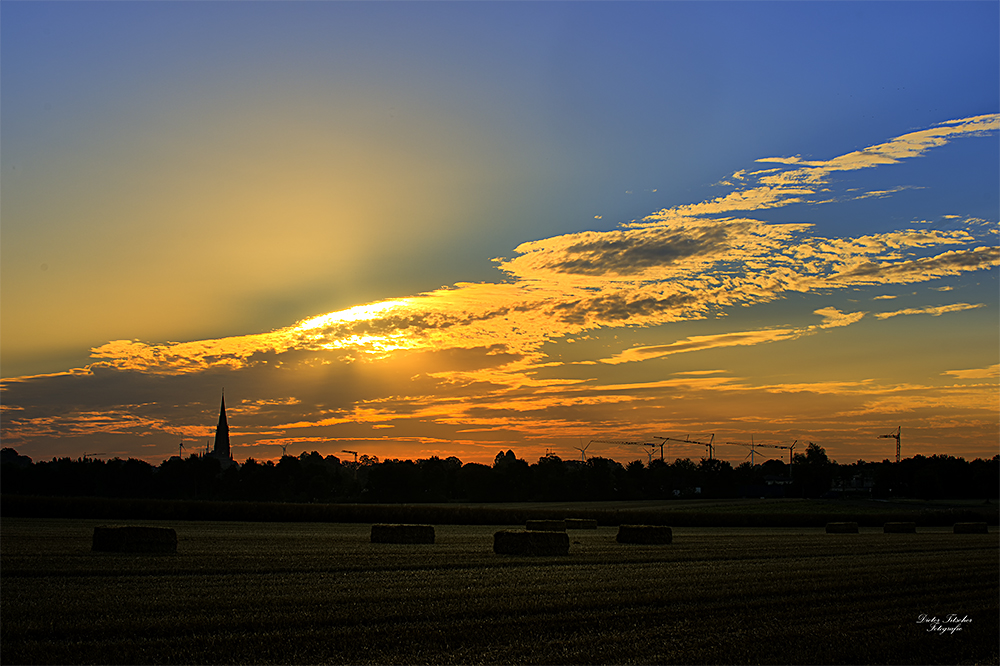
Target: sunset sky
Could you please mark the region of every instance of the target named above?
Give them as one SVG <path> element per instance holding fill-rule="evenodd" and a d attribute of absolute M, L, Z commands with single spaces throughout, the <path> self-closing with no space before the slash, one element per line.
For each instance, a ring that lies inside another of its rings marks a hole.
<path fill-rule="evenodd" d="M 37 461 L 59 456 L 138 457 L 156 463 L 212 439 L 224 388 L 235 459 L 266 459 L 313 450 L 342 457 L 344 449 L 388 459 L 439 456 L 488 463 L 503 449 L 532 462 L 549 452 L 572 459 L 589 440 L 652 441 L 653 436 L 715 440 L 717 456 L 739 465 L 748 449 L 723 442 L 818 443 L 839 463 L 895 458 L 895 441 L 878 437 L 902 427 L 902 454 L 990 457 L 1000 448 L 1000 30 L 1000 4 L 993 2 L 4 2 L 0 6 L 0 308 L 2 442 Z M 648 460 L 642 445 L 594 443 L 586 455 Z M 701 458 L 705 448 L 673 442 L 664 456 Z"/>

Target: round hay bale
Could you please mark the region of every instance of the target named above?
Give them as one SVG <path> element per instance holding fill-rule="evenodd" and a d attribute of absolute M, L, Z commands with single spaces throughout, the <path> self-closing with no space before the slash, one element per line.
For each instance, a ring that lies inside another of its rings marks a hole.
<path fill-rule="evenodd" d="M 566 529 L 597 529 L 598 524 L 596 519 L 568 518 L 564 520 Z"/>
<path fill-rule="evenodd" d="M 858 533 L 858 522 L 831 522 L 826 524 L 826 533 L 835 534 Z"/>
<path fill-rule="evenodd" d="M 94 528 L 92 543 L 92 551 L 107 552 L 138 553 L 174 553 L 177 549 L 177 536 L 175 530 L 170 528 L 135 526 L 99 526 Z"/>
<path fill-rule="evenodd" d="M 986 522 L 962 522 L 960 523 L 955 523 L 953 529 L 953 533 L 958 534 L 988 534 L 988 526 Z"/>
<path fill-rule="evenodd" d="M 372 526 L 370 539 L 372 543 L 413 544 L 433 544 L 435 540 L 434 527 L 429 525 L 395 525 L 377 524 Z"/>
<path fill-rule="evenodd" d="M 495 532 L 493 549 L 495 554 L 557 556 L 568 554 L 570 542 L 568 536 L 565 532 L 551 531 L 506 531 Z"/>
<path fill-rule="evenodd" d="M 543 531 L 566 531 L 566 524 L 564 520 L 526 520 L 526 530 Z"/>
<path fill-rule="evenodd" d="M 649 545 L 668 544 L 672 543 L 672 528 L 665 526 L 637 525 L 620 525 L 616 539 L 618 543 L 645 544 Z"/>
<path fill-rule="evenodd" d="M 884 533 L 916 533 L 916 522 L 886 522 L 884 525 Z"/>

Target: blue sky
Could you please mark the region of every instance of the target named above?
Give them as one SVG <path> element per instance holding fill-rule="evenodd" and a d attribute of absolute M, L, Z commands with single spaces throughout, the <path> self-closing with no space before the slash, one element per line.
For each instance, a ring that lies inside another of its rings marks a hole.
<path fill-rule="evenodd" d="M 981 373 L 974 430 L 952 435 L 956 454 L 983 455 L 996 447 L 997 266 L 989 260 L 946 276 L 810 287 L 660 316 L 588 320 L 582 333 L 538 318 L 531 348 L 512 343 L 527 329 L 492 328 L 492 357 L 530 357 L 537 368 L 509 367 L 505 379 L 444 379 L 403 406 L 390 380 L 352 395 L 349 381 L 323 397 L 323 381 L 290 375 L 283 395 L 264 390 L 245 366 L 168 389 L 163 375 L 131 364 L 112 340 L 165 348 L 170 343 L 212 343 L 283 330 L 305 319 L 450 288 L 458 302 L 462 285 L 549 285 L 555 299 L 568 298 L 561 275 L 530 262 L 603 233 L 594 248 L 610 240 L 669 254 L 720 232 L 740 238 L 730 220 L 748 217 L 768 225 L 809 224 L 808 237 L 893 243 L 905 230 L 938 234 L 934 241 L 872 256 L 880 262 L 995 247 L 1000 173 L 996 131 L 988 121 L 893 164 L 832 172 L 817 192 L 799 203 L 727 212 L 707 226 L 691 221 L 636 231 L 662 213 L 748 190 L 760 171 L 824 162 L 958 120 L 988 117 L 1000 111 L 1000 21 L 997 2 L 4 3 L 0 6 L 1 370 L 6 379 L 4 440 L 42 456 L 94 449 L 84 432 L 58 441 L 41 425 L 55 411 L 82 424 L 102 413 L 129 426 L 101 428 L 93 437 L 113 438 L 115 455 L 167 456 L 179 435 L 209 432 L 210 414 L 225 383 L 237 413 L 233 438 L 249 455 L 268 457 L 257 441 L 339 450 L 347 440 L 368 445 L 380 457 L 454 452 L 464 459 L 491 460 L 497 446 L 531 453 L 585 439 L 656 435 L 699 426 L 680 412 L 614 411 L 677 372 L 744 381 L 739 406 L 762 399 L 771 424 L 780 409 L 763 398 L 778 384 L 874 382 L 887 394 L 931 385 L 947 372 Z M 553 398 L 547 412 L 502 428 L 499 416 L 481 422 L 449 392 L 465 381 L 495 397 L 527 376 L 642 388 L 621 390 L 585 414 L 576 397 Z M 809 438 L 846 457 L 868 455 L 862 443 L 869 429 L 896 427 L 898 404 L 883 423 L 867 417 L 842 433 L 828 424 L 770 429 L 734 405 L 732 415 L 698 413 L 704 428 L 728 429 L 730 438 Z M 833 319 L 818 314 L 865 312 L 860 321 L 780 341 L 603 364 L 631 347 L 670 345 L 697 336 L 803 330 Z M 326 360 L 366 387 L 370 378 L 404 371 L 401 358 Z M 919 447 L 933 452 L 947 418 L 910 414 L 911 428 L 925 429 Z M 94 385 L 103 371 L 130 386 L 143 386 L 143 402 Z M 832 414 L 872 410 L 826 392 Z M 610 270 L 622 256 L 601 251 L 588 280 Z M 272 422 L 249 407 L 262 401 L 287 407 Z M 734 253 L 732 261 L 752 271 L 768 254 Z M 798 358 L 796 372 L 771 377 L 776 358 Z M 933 365 L 905 362 L 931 346 L 940 357 Z M 872 304 L 923 313 L 877 318 Z M 391 405 L 372 434 L 371 402 Z M 435 394 L 451 413 L 417 410 Z M 428 377 L 455 370 L 420 361 Z M 704 266 L 706 280 L 730 269 Z M 141 405 L 168 405 L 154 418 Z M 318 381 L 315 394 L 292 388 Z M 291 422 L 336 424 L 282 428 Z M 242 432 L 237 411 L 247 401 Z"/>

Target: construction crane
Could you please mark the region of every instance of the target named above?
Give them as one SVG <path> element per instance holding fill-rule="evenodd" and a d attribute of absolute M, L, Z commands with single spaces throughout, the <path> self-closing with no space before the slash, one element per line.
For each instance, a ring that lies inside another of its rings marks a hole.
<path fill-rule="evenodd" d="M 685 439 L 680 439 L 653 435 L 654 438 L 662 440 L 663 442 L 670 441 L 701 445 L 706 446 L 708 451 L 708 458 L 709 460 L 713 459 L 714 445 L 714 432 L 710 437 L 710 441 L 706 443 L 690 439 L 687 435 Z M 662 450 L 663 445 L 661 442 L 661 461 L 663 456 Z"/>
<path fill-rule="evenodd" d="M 751 443 L 743 442 L 733 442 L 727 441 L 722 444 L 726 445 L 741 446 L 750 448 L 749 456 L 751 460 L 751 465 L 753 466 L 755 462 L 755 458 L 756 448 L 761 445 L 754 443 L 751 439 Z"/>
<path fill-rule="evenodd" d="M 751 465 L 754 465 L 754 457 L 756 448 L 763 447 L 781 449 L 794 449 L 795 443 L 790 447 L 778 445 L 756 443 L 751 439 L 751 443 L 741 442 L 725 442 L 724 445 L 734 445 L 748 447 L 750 448 Z M 791 464 L 791 452 L 790 455 L 790 459 L 789 464 Z"/>
<path fill-rule="evenodd" d="M 900 463 L 900 456 L 901 448 L 900 444 L 901 430 L 901 426 L 897 426 L 896 432 L 892 432 L 882 435 L 880 435 L 876 438 L 892 438 L 896 440 L 896 463 Z"/>
<path fill-rule="evenodd" d="M 354 461 L 355 465 L 357 465 L 358 459 L 358 453 L 355 451 L 342 450 L 342 452 L 352 454 L 354 455 Z"/>
<path fill-rule="evenodd" d="M 588 441 L 587 448 L 592 443 L 611 444 L 630 445 L 655 446 L 651 443 L 646 441 L 630 440 L 595 440 L 597 439 Z M 651 462 L 652 457 L 650 452 L 649 457 Z"/>
<path fill-rule="evenodd" d="M 179 456 L 177 457 L 183 458 L 183 453 L 186 447 L 185 446 L 183 442 L 183 440 L 181 440 L 179 444 Z"/>

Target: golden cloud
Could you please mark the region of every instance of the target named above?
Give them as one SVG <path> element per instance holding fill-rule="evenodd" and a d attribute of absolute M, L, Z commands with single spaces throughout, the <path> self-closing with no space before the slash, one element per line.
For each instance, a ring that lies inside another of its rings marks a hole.
<path fill-rule="evenodd" d="M 922 308 L 909 308 L 892 312 L 876 313 L 874 316 L 879 319 L 884 319 L 904 315 L 928 314 L 934 316 L 940 316 L 947 313 L 963 311 L 985 307 L 985 303 L 976 304 L 960 303 L 947 305 L 937 306 L 930 306 Z"/>

